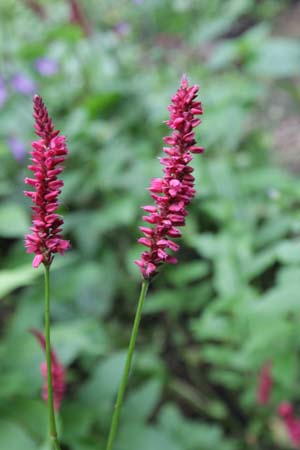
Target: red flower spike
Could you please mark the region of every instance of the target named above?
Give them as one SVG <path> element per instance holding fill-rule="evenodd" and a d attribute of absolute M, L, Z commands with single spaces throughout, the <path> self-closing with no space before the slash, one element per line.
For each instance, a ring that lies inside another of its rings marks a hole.
<path fill-rule="evenodd" d="M 266 405 L 269 401 L 271 393 L 273 382 L 272 376 L 271 372 L 272 364 L 271 362 L 266 362 L 262 367 L 259 374 L 259 383 L 257 393 L 257 402 L 261 405 Z"/>
<path fill-rule="evenodd" d="M 68 152 L 65 141 L 65 136 L 58 136 L 59 130 L 55 130 L 51 119 L 41 97 L 37 95 L 33 99 L 34 104 L 35 132 L 42 139 L 32 142 L 31 160 L 32 164 L 27 168 L 35 173 L 33 178 L 25 178 L 25 183 L 35 188 L 35 191 L 25 191 L 24 194 L 32 200 L 35 206 L 31 206 L 33 213 L 31 233 L 25 236 L 25 246 L 28 253 L 35 253 L 32 265 L 35 269 L 42 263 L 48 266 L 51 264 L 55 253 L 65 254 L 63 253 L 71 247 L 69 241 L 63 239 L 61 232 L 61 227 L 64 223 L 62 218 L 56 212 L 59 204 L 57 199 L 63 185 L 63 181 L 57 179 L 57 175 L 61 173 L 64 168 L 60 165 L 65 159 Z"/>
<path fill-rule="evenodd" d="M 140 260 L 135 261 L 145 279 L 150 279 L 157 273 L 157 269 L 164 263 L 176 264 L 178 260 L 167 253 L 167 250 L 178 251 L 179 245 L 171 241 L 167 237 L 177 238 L 181 236 L 181 232 L 176 227 L 185 225 L 185 218 L 187 214 L 186 207 L 195 195 L 194 178 L 191 174 L 193 168 L 188 165 L 194 154 L 203 152 L 204 148 L 196 146 L 195 135 L 193 130 L 201 121 L 193 116 L 202 114 L 202 108 L 201 103 L 195 100 L 198 90 L 198 85 L 189 86 L 187 78 L 183 74 L 180 87 L 175 95 L 171 98 L 172 103 L 168 107 L 170 118 L 166 123 L 174 132 L 162 140 L 171 147 L 162 147 L 167 157 L 160 158 L 164 174 L 163 178 L 153 178 L 149 190 L 156 206 L 149 205 L 142 207 L 149 215 L 143 216 L 143 220 L 152 225 L 154 228 L 140 227 L 145 237 L 141 238 L 137 241 L 149 249 L 143 252 Z"/>
<path fill-rule="evenodd" d="M 300 442 L 300 418 L 295 416 L 293 406 L 288 402 L 282 402 L 278 408 L 278 413 L 281 418 L 282 419 L 288 434 L 290 440 L 294 447 L 298 449 Z"/>
<path fill-rule="evenodd" d="M 65 378 L 65 370 L 63 366 L 58 359 L 56 353 L 51 349 L 52 380 L 53 392 L 54 407 L 57 412 L 60 408 L 60 406 L 63 399 L 66 387 Z M 42 390 L 42 397 L 45 402 L 49 401 L 48 400 L 48 396 L 47 373 L 47 366 L 46 361 L 42 362 L 40 367 L 44 382 Z M 46 347 L 45 338 L 39 330 L 33 329 L 28 330 L 36 337 L 44 352 Z"/>

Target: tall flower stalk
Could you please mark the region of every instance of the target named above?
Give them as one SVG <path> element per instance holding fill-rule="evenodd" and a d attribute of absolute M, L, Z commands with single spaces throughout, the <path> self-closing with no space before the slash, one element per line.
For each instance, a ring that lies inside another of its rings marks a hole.
<path fill-rule="evenodd" d="M 34 106 L 35 132 L 41 139 L 32 142 L 31 160 L 32 164 L 27 167 L 34 173 L 33 178 L 25 178 L 25 183 L 33 187 L 34 191 L 24 191 L 25 195 L 33 201 L 31 208 L 33 212 L 31 232 L 25 236 L 25 246 L 28 253 L 35 253 L 32 265 L 36 269 L 42 262 L 44 266 L 45 282 L 45 347 L 47 371 L 47 388 L 49 423 L 49 429 L 52 445 L 55 450 L 60 450 L 60 445 L 58 440 L 55 417 L 52 372 L 52 364 L 53 360 L 51 352 L 50 327 L 50 268 L 56 253 L 64 254 L 70 247 L 70 243 L 61 236 L 63 219 L 57 212 L 59 205 L 58 196 L 64 183 L 56 177 L 64 170 L 61 165 L 64 161 L 68 152 L 64 136 L 59 136 L 59 130 L 55 130 L 51 119 L 41 97 L 37 95 L 33 99 Z"/>
<path fill-rule="evenodd" d="M 160 158 L 164 174 L 162 178 L 153 178 L 149 190 L 155 204 L 141 207 L 149 214 L 142 217 L 148 226 L 141 226 L 140 229 L 144 236 L 137 241 L 148 248 L 142 252 L 140 259 L 135 261 L 140 269 L 143 279 L 141 290 L 127 353 L 127 356 L 111 424 L 106 450 L 112 450 L 117 431 L 120 414 L 129 374 L 144 303 L 148 288 L 151 281 L 165 263 L 176 264 L 177 260 L 169 251 L 179 251 L 179 246 L 173 239 L 181 236 L 181 231 L 177 228 L 185 225 L 185 218 L 189 212 L 185 209 L 195 195 L 193 169 L 189 164 L 192 160 L 192 154 L 201 153 L 205 150 L 196 145 L 195 136 L 193 129 L 201 123 L 201 119 L 194 117 L 202 114 L 202 107 L 200 102 L 195 100 L 199 89 L 197 85 L 189 86 L 187 78 L 183 75 L 180 86 L 176 93 L 171 99 L 171 105 L 169 105 L 170 118 L 166 123 L 173 131 L 171 136 L 164 137 L 164 141 L 168 146 L 163 148 L 164 153 L 168 156 Z"/>

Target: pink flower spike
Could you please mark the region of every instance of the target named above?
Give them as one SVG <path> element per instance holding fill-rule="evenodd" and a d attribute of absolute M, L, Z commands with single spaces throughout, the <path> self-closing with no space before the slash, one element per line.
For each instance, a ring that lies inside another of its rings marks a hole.
<path fill-rule="evenodd" d="M 65 370 L 63 366 L 58 359 L 56 354 L 52 348 L 51 353 L 52 379 L 54 407 L 57 412 L 60 408 L 60 406 L 63 399 L 66 388 L 65 377 Z M 42 397 L 45 402 L 49 401 L 48 400 L 47 373 L 47 365 L 45 361 L 41 363 L 41 373 L 44 380 L 44 384 L 42 390 Z M 46 344 L 44 335 L 40 331 L 36 329 L 30 329 L 29 331 L 36 337 L 44 352 L 45 352 Z"/>
<path fill-rule="evenodd" d="M 282 420 L 284 424 L 289 438 L 292 444 L 298 449 L 300 442 L 300 419 L 295 416 L 293 406 L 288 402 L 284 402 L 279 405 L 278 409 L 278 413 Z"/>
<path fill-rule="evenodd" d="M 195 101 L 198 90 L 198 85 L 189 86 L 186 75 L 182 75 L 180 87 L 172 98 L 169 106 L 170 118 L 166 122 L 170 129 L 174 130 L 171 136 L 164 137 L 163 141 L 171 147 L 162 147 L 167 157 L 158 158 L 163 167 L 164 178 L 153 178 L 149 187 L 150 194 L 155 204 L 141 207 L 150 214 L 142 219 L 153 226 L 152 228 L 146 227 L 139 227 L 145 237 L 140 238 L 138 242 L 149 247 L 148 251 L 142 253 L 140 260 L 135 261 L 145 279 L 150 279 L 156 274 L 159 267 L 165 263 L 176 264 L 177 259 L 165 252 L 166 248 L 176 252 L 180 246 L 166 237 L 176 238 L 181 236 L 181 232 L 175 227 L 184 226 L 187 213 L 186 208 L 195 195 L 194 178 L 191 174 L 193 169 L 189 164 L 194 154 L 204 152 L 203 148 L 196 145 L 194 129 L 201 121 L 194 116 L 202 114 L 202 107 L 200 102 Z"/>
<path fill-rule="evenodd" d="M 288 402 L 284 401 L 286 402 L 282 402 L 278 407 L 278 414 L 284 419 L 290 417 L 292 417 L 294 413 L 292 405 Z"/>
<path fill-rule="evenodd" d="M 51 265 L 55 253 L 63 253 L 71 247 L 69 241 L 63 239 L 60 233 L 63 220 L 56 212 L 59 205 L 58 200 L 60 189 L 63 185 L 63 181 L 57 179 L 57 175 L 64 169 L 60 164 L 64 162 L 67 149 L 64 136 L 58 136 L 59 131 L 54 131 L 54 127 L 51 119 L 41 97 L 37 95 L 33 99 L 34 105 L 34 110 L 35 126 L 36 134 L 42 139 L 32 142 L 31 160 L 32 164 L 27 167 L 34 172 L 34 178 L 25 177 L 25 183 L 33 187 L 35 191 L 25 191 L 24 194 L 31 199 L 34 205 L 31 207 L 33 210 L 31 233 L 25 236 L 25 246 L 28 253 L 35 253 L 32 265 L 35 269 L 42 263 L 47 266 Z"/>
<path fill-rule="evenodd" d="M 273 382 L 272 376 L 271 372 L 272 364 L 271 362 L 266 362 L 262 367 L 259 374 L 259 383 L 257 393 L 257 402 L 261 405 L 266 405 L 269 401 L 271 393 Z"/>

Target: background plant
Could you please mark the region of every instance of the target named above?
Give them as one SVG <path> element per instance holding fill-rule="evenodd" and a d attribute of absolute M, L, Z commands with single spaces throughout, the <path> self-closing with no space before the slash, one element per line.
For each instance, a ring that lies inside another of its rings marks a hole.
<path fill-rule="evenodd" d="M 146 201 L 145 182 L 159 170 L 158 160 L 166 116 L 165 107 L 182 71 L 188 72 L 192 83 L 199 83 L 206 117 L 201 128 L 201 142 L 208 149 L 204 157 L 195 162 L 198 196 L 192 205 L 178 267 L 166 267 L 163 277 L 158 277 L 146 303 L 143 330 L 139 337 L 135 367 L 123 413 L 117 450 L 158 449 L 164 450 L 257 449 L 282 449 L 290 446 L 275 408 L 285 399 L 296 406 L 299 399 L 299 274 L 300 270 L 299 211 L 300 185 L 296 174 L 299 167 L 299 79 L 300 57 L 298 27 L 292 26 L 298 15 L 296 2 L 259 1 L 128 1 L 100 2 L 92 0 L 79 2 L 85 14 L 83 21 L 73 16 L 68 1 L 38 2 L 2 0 L 0 7 L 0 98 L 1 110 L 0 233 L 1 260 L 0 281 L 1 307 L 0 376 L 0 448 L 46 450 L 47 413 L 40 396 L 42 381 L 38 367 L 43 358 L 27 329 L 42 326 L 43 310 L 42 271 L 30 269 L 31 257 L 24 254 L 22 239 L 31 219 L 22 192 L 27 163 L 24 156 L 32 139 L 31 96 L 36 89 L 43 95 L 55 120 L 69 139 L 70 154 L 64 179 L 63 208 L 67 237 L 72 241 L 73 251 L 53 264 L 53 344 L 67 371 L 68 386 L 59 421 L 64 449 L 87 450 L 104 447 L 110 416 L 124 360 L 140 275 L 132 261 L 140 254 L 137 227 L 140 223 L 140 205 Z M 257 374 L 266 360 L 272 361 L 273 391 L 269 405 L 263 408 L 256 403 Z M 39 62 L 46 58 L 49 70 Z"/>

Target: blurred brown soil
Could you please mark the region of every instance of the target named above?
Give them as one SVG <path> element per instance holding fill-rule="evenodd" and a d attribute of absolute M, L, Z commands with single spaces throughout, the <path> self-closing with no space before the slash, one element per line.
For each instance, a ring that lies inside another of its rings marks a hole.
<path fill-rule="evenodd" d="M 274 140 L 275 160 L 278 164 L 282 165 L 292 172 L 296 173 L 300 172 L 300 91 L 299 87 L 300 77 L 300 73 L 297 79 L 292 80 L 292 89 L 281 90 L 276 90 L 272 99 L 270 110 L 270 115 L 273 116 L 277 125 L 274 131 Z M 300 39 L 300 2 L 296 2 L 293 6 L 283 13 L 275 20 L 273 28 L 273 35 L 275 36 L 296 39 Z"/>

